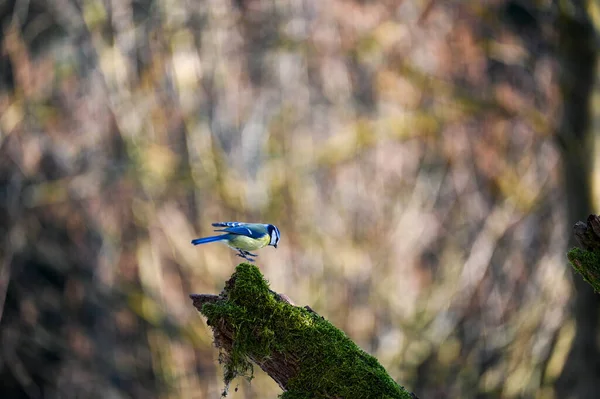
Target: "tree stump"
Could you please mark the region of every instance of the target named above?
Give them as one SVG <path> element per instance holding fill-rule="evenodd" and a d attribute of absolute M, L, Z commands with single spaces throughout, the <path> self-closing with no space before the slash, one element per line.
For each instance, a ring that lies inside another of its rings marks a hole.
<path fill-rule="evenodd" d="M 416 397 L 394 381 L 376 359 L 362 350 L 341 331 L 311 309 L 294 306 L 286 297 L 271 291 L 259 269 L 253 265 L 242 262 L 228 281 L 220 295 L 200 294 L 190 295 L 194 305 L 205 317 L 214 334 L 214 341 L 220 352 L 219 358 L 225 369 L 225 397 L 230 382 L 237 376 L 245 376 L 251 378 L 253 370 L 252 364 L 256 364 L 277 382 L 284 392 L 280 397 L 286 399 L 309 398 L 398 398 L 407 399 Z"/>

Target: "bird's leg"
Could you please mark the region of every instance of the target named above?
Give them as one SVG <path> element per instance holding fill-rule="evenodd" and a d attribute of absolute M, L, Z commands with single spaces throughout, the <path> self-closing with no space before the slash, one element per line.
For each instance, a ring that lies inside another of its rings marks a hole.
<path fill-rule="evenodd" d="M 238 254 L 236 254 L 236 255 L 245 259 L 249 261 L 250 262 L 254 262 L 254 259 L 248 257 L 247 254 L 248 254 L 247 251 L 244 251 L 240 249 Z"/>
<path fill-rule="evenodd" d="M 250 252 L 246 251 L 244 251 L 246 255 L 255 257 L 259 256 L 256 254 L 254 254 Z"/>

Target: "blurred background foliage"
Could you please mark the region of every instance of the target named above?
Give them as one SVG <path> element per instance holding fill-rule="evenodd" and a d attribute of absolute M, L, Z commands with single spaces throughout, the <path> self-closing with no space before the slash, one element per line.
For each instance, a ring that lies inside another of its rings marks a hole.
<path fill-rule="evenodd" d="M 276 223 L 283 233 L 279 249 L 263 249 L 257 262 L 275 290 L 315 309 L 381 361 L 392 377 L 423 398 L 594 398 L 600 390 L 597 349 L 598 300 L 568 268 L 565 257 L 572 224 L 592 211 L 594 96 L 597 40 L 594 21 L 600 14 L 598 1 L 397 1 L 233 0 L 4 0 L 0 2 L 0 322 L 0 391 L 2 398 L 216 398 L 223 388 L 211 333 L 186 296 L 190 293 L 218 293 L 239 259 L 223 245 L 192 247 L 190 239 L 211 233 L 210 222 L 226 220 L 257 221 Z M 239 381 L 232 398 L 274 398 L 281 390 L 259 370 L 253 382 Z"/>

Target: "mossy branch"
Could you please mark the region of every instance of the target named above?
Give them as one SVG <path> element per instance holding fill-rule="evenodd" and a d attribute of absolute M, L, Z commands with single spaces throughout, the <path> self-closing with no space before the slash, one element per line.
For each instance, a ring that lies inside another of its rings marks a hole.
<path fill-rule="evenodd" d="M 596 215 L 590 215 L 586 222 L 577 222 L 574 227 L 574 233 L 579 243 L 582 248 L 573 248 L 568 252 L 567 256 L 571 264 L 576 271 L 582 275 L 583 279 L 591 285 L 596 292 L 600 292 L 600 217 Z"/>
<path fill-rule="evenodd" d="M 286 297 L 271 291 L 259 269 L 254 265 L 242 263 L 237 268 L 220 295 L 190 295 L 196 308 L 205 316 L 214 333 L 215 344 L 220 350 L 220 360 L 225 369 L 225 396 L 230 382 L 237 376 L 252 378 L 252 363 L 257 364 L 278 383 L 284 392 L 280 397 L 286 399 L 315 398 L 391 398 L 415 399 L 415 395 L 407 391 L 393 380 L 375 358 L 363 351 L 342 332 L 308 307 L 303 308 L 292 305 Z"/>

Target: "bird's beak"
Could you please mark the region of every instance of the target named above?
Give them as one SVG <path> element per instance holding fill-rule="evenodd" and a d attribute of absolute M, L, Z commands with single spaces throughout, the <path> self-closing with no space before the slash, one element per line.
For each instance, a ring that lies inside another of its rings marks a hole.
<path fill-rule="evenodd" d="M 277 244 L 274 244 L 274 247 L 277 248 Z"/>

